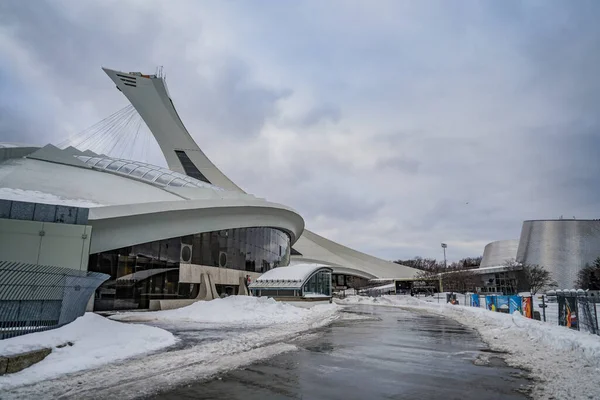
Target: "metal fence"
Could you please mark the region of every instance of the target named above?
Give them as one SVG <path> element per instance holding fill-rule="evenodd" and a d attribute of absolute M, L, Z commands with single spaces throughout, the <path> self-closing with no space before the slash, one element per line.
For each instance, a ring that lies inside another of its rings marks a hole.
<path fill-rule="evenodd" d="M 521 313 L 524 313 L 526 299 L 530 299 L 531 316 L 544 322 L 572 329 L 592 333 L 590 334 L 600 335 L 598 319 L 598 297 L 590 296 L 585 292 L 566 291 L 550 295 L 541 295 L 521 297 Z M 492 309 L 485 296 L 481 295 L 465 294 L 454 294 L 455 298 L 463 300 L 462 304 L 489 309 Z M 503 312 L 511 312 L 510 308 L 502 309 L 495 303 L 494 311 Z M 519 297 L 521 296 L 490 296 L 493 297 Z M 473 300 L 473 296 L 477 296 L 477 305 Z"/>
<path fill-rule="evenodd" d="M 105 274 L 81 271 L 65 268 L 16 262 L 0 261 L 0 339 L 22 335 L 27 333 L 57 328 L 74 320 L 84 314 L 88 301 L 99 285 L 110 277 Z"/>

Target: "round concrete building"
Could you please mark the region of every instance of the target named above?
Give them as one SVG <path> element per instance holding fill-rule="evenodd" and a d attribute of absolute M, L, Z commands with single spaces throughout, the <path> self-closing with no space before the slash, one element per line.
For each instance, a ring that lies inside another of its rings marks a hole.
<path fill-rule="evenodd" d="M 501 240 L 492 242 L 486 245 L 484 251 L 481 263 L 480 268 L 504 265 L 506 261 L 516 259 L 519 241 L 515 239 L 516 240 Z"/>
<path fill-rule="evenodd" d="M 552 273 L 552 277 L 557 283 L 559 288 L 573 288 L 579 271 L 600 256 L 600 220 L 573 220 L 530 220 L 523 223 L 517 254 L 517 261 L 527 264 L 536 264 L 544 267 Z"/>

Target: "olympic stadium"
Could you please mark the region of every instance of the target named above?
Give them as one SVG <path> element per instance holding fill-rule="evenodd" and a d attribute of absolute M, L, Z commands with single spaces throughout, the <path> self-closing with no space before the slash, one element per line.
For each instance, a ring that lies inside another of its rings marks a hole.
<path fill-rule="evenodd" d="M 103 69 L 117 88 L 130 102 L 130 107 L 109 117 L 110 130 L 102 132 L 103 137 L 119 135 L 119 122 L 135 113 L 139 115 L 160 147 L 168 168 L 96 152 L 84 147 L 47 145 L 43 147 L 6 143 L 0 146 L 0 261 L 21 268 L 62 268 L 63 285 L 73 275 L 94 276 L 96 280 L 86 293 L 94 292 L 87 308 L 98 311 L 124 309 L 164 309 L 184 306 L 194 301 L 211 299 L 226 294 L 248 294 L 248 284 L 270 269 L 296 264 L 314 263 L 331 268 L 334 289 L 363 285 L 370 279 L 397 279 L 414 277 L 416 270 L 371 256 L 336 243 L 307 230 L 302 216 L 293 209 L 246 193 L 215 166 L 192 138 L 179 117 L 162 74 L 148 75 Z M 0 299 L 16 302 L 16 315 L 23 315 L 23 301 L 33 301 L 30 295 Z M 0 292 L 8 293 L 15 281 L 6 277 L 0 283 Z M 38 318 L 45 313 L 36 304 Z"/>

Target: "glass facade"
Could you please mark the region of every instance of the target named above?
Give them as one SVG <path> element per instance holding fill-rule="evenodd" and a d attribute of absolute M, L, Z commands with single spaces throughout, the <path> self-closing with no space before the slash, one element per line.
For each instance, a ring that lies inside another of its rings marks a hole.
<path fill-rule="evenodd" d="M 310 295 L 322 295 L 331 296 L 331 292 L 332 276 L 331 272 L 327 271 L 320 271 L 315 274 L 304 284 L 303 291 L 303 296 Z"/>
<path fill-rule="evenodd" d="M 518 293 L 519 289 L 518 284 L 519 280 L 517 276 L 519 272 L 508 271 L 492 274 L 486 274 L 481 277 L 484 285 L 479 291 L 483 293 L 501 293 L 504 295 L 510 295 Z"/>
<path fill-rule="evenodd" d="M 191 263 L 208 266 L 226 268 L 260 273 L 276 267 L 288 265 L 291 251 L 290 238 L 285 232 L 272 228 L 251 228 L 230 229 L 156 241 L 90 255 L 88 270 L 105 273 L 111 276 L 96 292 L 95 311 L 122 309 L 148 308 L 150 299 L 189 299 L 197 296 L 199 289 L 198 284 L 179 283 L 179 268 L 181 257 L 189 259 L 189 250 L 191 246 Z"/>
<path fill-rule="evenodd" d="M 279 230 L 271 228 L 239 228 L 186 236 L 181 239 L 183 243 L 193 245 L 191 263 L 196 264 L 242 270 L 253 272 L 263 272 L 281 266 L 288 266 L 290 257 L 290 240 L 287 234 Z"/>

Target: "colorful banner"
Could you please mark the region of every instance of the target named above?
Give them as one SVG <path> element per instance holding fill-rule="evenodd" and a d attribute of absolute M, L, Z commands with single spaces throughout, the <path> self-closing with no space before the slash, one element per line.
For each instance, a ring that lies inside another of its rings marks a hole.
<path fill-rule="evenodd" d="M 487 296 L 485 297 L 486 303 L 486 308 L 491 311 L 497 311 L 496 302 L 496 296 Z"/>
<path fill-rule="evenodd" d="M 509 313 L 512 314 L 515 312 L 519 312 L 519 313 L 523 314 L 522 304 L 522 300 L 520 296 L 516 295 L 511 295 L 513 296 L 508 296 L 509 298 Z"/>
<path fill-rule="evenodd" d="M 522 300 L 523 311 L 523 315 L 528 318 L 532 319 L 533 317 L 532 297 L 523 297 Z"/>
<path fill-rule="evenodd" d="M 559 326 L 565 326 L 572 329 L 578 329 L 578 317 L 578 309 L 577 298 L 575 297 L 557 296 L 557 298 L 559 309 Z"/>
<path fill-rule="evenodd" d="M 480 302 L 479 295 L 477 294 L 472 294 L 471 297 L 471 306 L 474 307 L 480 307 Z"/>
<path fill-rule="evenodd" d="M 496 305 L 497 311 L 501 312 L 505 312 L 508 313 L 509 311 L 509 296 L 505 296 L 504 295 L 500 296 L 496 296 Z"/>

